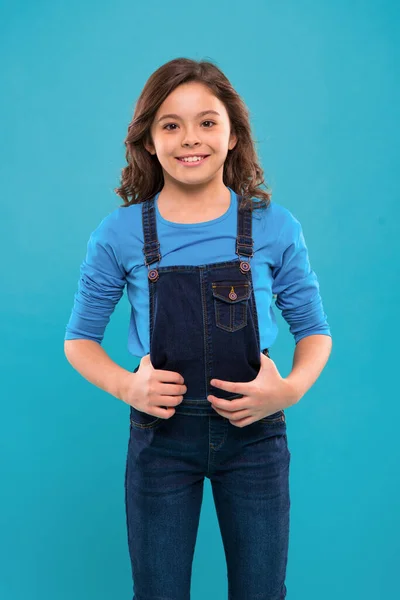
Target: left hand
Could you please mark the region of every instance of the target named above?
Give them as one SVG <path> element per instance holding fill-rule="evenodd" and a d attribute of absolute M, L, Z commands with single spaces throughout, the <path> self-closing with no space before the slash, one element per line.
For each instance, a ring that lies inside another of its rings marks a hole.
<path fill-rule="evenodd" d="M 256 378 L 248 382 L 231 382 L 212 379 L 210 383 L 214 386 L 230 392 L 243 394 L 243 397 L 231 400 L 222 399 L 209 394 L 208 399 L 217 413 L 229 420 L 232 425 L 243 427 L 281 410 L 289 407 L 296 403 L 300 396 L 289 381 L 281 376 L 273 360 L 262 353 L 260 370 Z"/>

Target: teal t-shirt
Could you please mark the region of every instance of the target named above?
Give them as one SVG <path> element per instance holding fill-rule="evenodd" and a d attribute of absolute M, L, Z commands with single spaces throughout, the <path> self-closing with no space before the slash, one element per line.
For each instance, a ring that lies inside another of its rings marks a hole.
<path fill-rule="evenodd" d="M 128 340 L 128 350 L 133 356 L 142 357 L 150 352 L 149 341 L 149 312 L 148 269 L 144 262 L 141 203 L 125 207 L 119 207 L 106 216 L 90 236 L 85 257 L 80 267 L 80 276 L 72 310 L 65 332 L 65 339 L 90 339 L 101 344 L 112 313 L 126 288 L 131 310 Z M 289 210 L 272 201 L 267 209 L 254 209 L 252 228 L 254 255 L 251 259 L 252 274 L 259 326 L 261 349 L 271 348 L 279 332 L 272 303 L 282 312 L 296 343 L 304 337 L 315 334 L 331 335 L 320 293 L 317 277 L 311 266 L 301 225 Z M 156 223 L 162 258 L 158 266 L 184 265 L 200 265 L 238 259 L 235 249 L 237 229 L 237 194 L 230 187 L 231 201 L 228 210 L 217 219 L 193 224 L 175 223 L 164 219 L 158 211 L 158 193 L 155 197 Z"/>

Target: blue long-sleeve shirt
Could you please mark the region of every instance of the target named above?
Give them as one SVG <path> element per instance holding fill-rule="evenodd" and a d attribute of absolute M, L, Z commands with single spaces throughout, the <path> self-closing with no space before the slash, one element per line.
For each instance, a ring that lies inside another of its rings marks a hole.
<path fill-rule="evenodd" d="M 112 313 L 126 288 L 131 310 L 127 350 L 134 356 L 141 357 L 149 353 L 149 312 L 148 267 L 144 264 L 141 203 L 125 207 L 119 207 L 106 216 L 89 237 L 86 256 L 80 267 L 80 277 L 64 339 L 89 339 L 101 344 Z M 272 201 L 267 209 L 256 209 L 253 213 L 253 225 L 254 255 L 251 260 L 253 282 L 258 316 L 261 348 L 271 348 L 278 334 L 278 329 L 272 304 L 273 300 L 288 324 L 296 343 L 304 337 L 315 334 L 331 335 L 319 290 L 317 277 L 311 266 L 301 225 L 289 210 Z M 185 265 L 197 265 L 237 259 L 235 244 L 237 229 L 237 200 L 235 192 L 229 187 L 231 195 L 230 207 L 224 215 L 210 221 L 192 224 L 175 223 L 165 220 L 158 211 L 158 193 L 155 200 L 157 230 L 162 258 L 158 266 Z"/>

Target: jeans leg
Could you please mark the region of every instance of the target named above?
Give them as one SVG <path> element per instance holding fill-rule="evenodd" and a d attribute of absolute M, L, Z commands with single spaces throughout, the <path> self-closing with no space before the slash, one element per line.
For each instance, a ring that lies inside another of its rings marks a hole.
<path fill-rule="evenodd" d="M 134 600 L 189 600 L 192 565 L 202 503 L 204 478 L 190 461 L 190 456 L 185 456 L 185 435 L 191 436 L 190 430 L 183 427 L 184 416 L 175 415 L 170 419 L 159 422 L 154 429 L 139 428 L 131 426 L 126 465 L 125 480 L 125 496 L 128 543 L 132 571 Z M 187 417 L 193 429 L 200 420 L 193 417 Z"/>
<path fill-rule="evenodd" d="M 214 500 L 227 562 L 229 600 L 283 600 L 286 596 L 285 578 L 288 554 L 290 498 L 289 493 L 289 474 L 290 452 L 287 448 L 286 423 L 255 423 L 239 429 L 229 423 L 231 438 L 227 440 L 225 452 L 213 474 L 211 481 Z"/>

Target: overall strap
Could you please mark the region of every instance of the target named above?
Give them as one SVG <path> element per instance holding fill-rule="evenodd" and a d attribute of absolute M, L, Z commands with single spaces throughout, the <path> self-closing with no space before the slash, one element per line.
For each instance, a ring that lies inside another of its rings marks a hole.
<path fill-rule="evenodd" d="M 245 200 L 242 196 L 238 196 L 237 217 L 237 229 L 236 248 L 236 252 L 240 258 L 241 255 L 250 258 L 254 255 L 253 248 L 254 242 L 252 236 L 252 211 L 251 207 L 241 211 L 239 210 Z M 240 260 L 240 270 L 244 273 L 250 271 L 250 262 Z"/>
<path fill-rule="evenodd" d="M 152 263 L 161 261 L 160 246 L 157 233 L 155 207 L 155 197 L 152 198 L 142 203 L 142 220 L 144 239 L 143 252 L 145 256 L 145 263 L 149 268 Z M 240 259 L 240 255 L 250 258 L 254 255 L 253 249 L 252 228 L 252 212 L 251 208 L 240 211 L 243 200 L 243 196 L 238 196 L 237 209 L 237 225 L 236 252 Z M 154 281 L 158 279 L 158 273 L 157 269 L 149 269 L 148 278 Z M 240 261 L 240 268 L 243 273 L 250 270 L 250 265 L 249 261 Z"/>
<path fill-rule="evenodd" d="M 160 246 L 157 233 L 154 196 L 151 199 L 147 200 L 142 203 L 142 222 L 144 238 L 143 252 L 145 256 L 145 263 L 147 267 L 157 261 L 161 261 Z"/>

